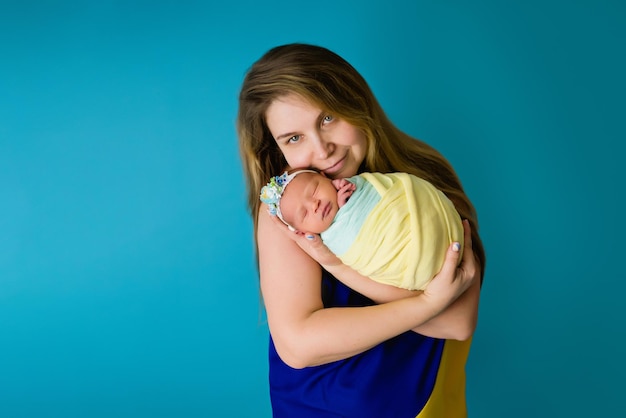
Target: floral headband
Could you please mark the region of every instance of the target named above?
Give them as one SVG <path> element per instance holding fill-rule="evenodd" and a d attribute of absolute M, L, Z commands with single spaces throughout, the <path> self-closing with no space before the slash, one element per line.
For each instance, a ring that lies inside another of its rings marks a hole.
<path fill-rule="evenodd" d="M 287 185 L 299 174 L 307 172 L 318 173 L 314 170 L 302 169 L 289 174 L 286 170 L 282 175 L 272 177 L 269 183 L 261 189 L 260 200 L 264 203 L 268 205 L 268 211 L 272 216 L 276 216 L 286 225 L 292 230 L 296 230 L 284 220 L 280 208 L 280 200 Z"/>

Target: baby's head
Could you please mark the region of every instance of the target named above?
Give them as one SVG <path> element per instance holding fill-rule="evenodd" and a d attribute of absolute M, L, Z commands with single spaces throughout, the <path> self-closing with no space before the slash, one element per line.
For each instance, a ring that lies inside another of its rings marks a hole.
<path fill-rule="evenodd" d="M 282 175 L 273 177 L 267 185 L 263 187 L 260 197 L 261 201 L 267 204 L 269 213 L 279 217 L 290 229 L 305 232 L 320 233 L 329 228 L 339 208 L 337 201 L 337 191 L 330 179 L 319 173 L 311 170 L 299 170 L 290 174 L 286 172 Z"/>

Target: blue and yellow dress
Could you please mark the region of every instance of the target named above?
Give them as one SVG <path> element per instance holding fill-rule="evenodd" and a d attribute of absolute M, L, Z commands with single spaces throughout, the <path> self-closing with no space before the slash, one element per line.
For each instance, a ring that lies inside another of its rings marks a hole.
<path fill-rule="evenodd" d="M 322 365 L 300 369 L 292 369 L 279 358 L 270 335 L 269 360 L 269 379 L 271 400 L 274 418 L 321 418 L 332 417 L 355 418 L 454 418 L 467 416 L 465 397 L 465 368 L 470 342 L 439 339 L 423 336 L 413 332 L 406 332 L 367 351 L 349 358 Z M 347 307 L 373 305 L 371 300 L 348 288 L 325 271 L 322 280 L 322 296 L 325 307 Z"/>

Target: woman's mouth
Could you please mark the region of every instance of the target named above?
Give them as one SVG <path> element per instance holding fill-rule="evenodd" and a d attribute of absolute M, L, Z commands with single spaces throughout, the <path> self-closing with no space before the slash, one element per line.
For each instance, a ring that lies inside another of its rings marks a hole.
<path fill-rule="evenodd" d="M 338 172 L 342 170 L 346 157 L 347 156 L 345 156 L 331 166 L 323 170 L 322 170 L 325 174 L 330 175 L 336 174 Z"/>

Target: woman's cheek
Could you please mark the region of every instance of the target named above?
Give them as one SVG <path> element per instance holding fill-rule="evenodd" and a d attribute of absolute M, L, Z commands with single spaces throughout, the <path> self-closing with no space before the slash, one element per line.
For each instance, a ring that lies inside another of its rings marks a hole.
<path fill-rule="evenodd" d="M 283 152 L 284 155 L 286 160 L 290 167 L 296 168 L 301 167 L 305 167 L 309 166 L 309 164 L 303 156 L 296 152 Z"/>

